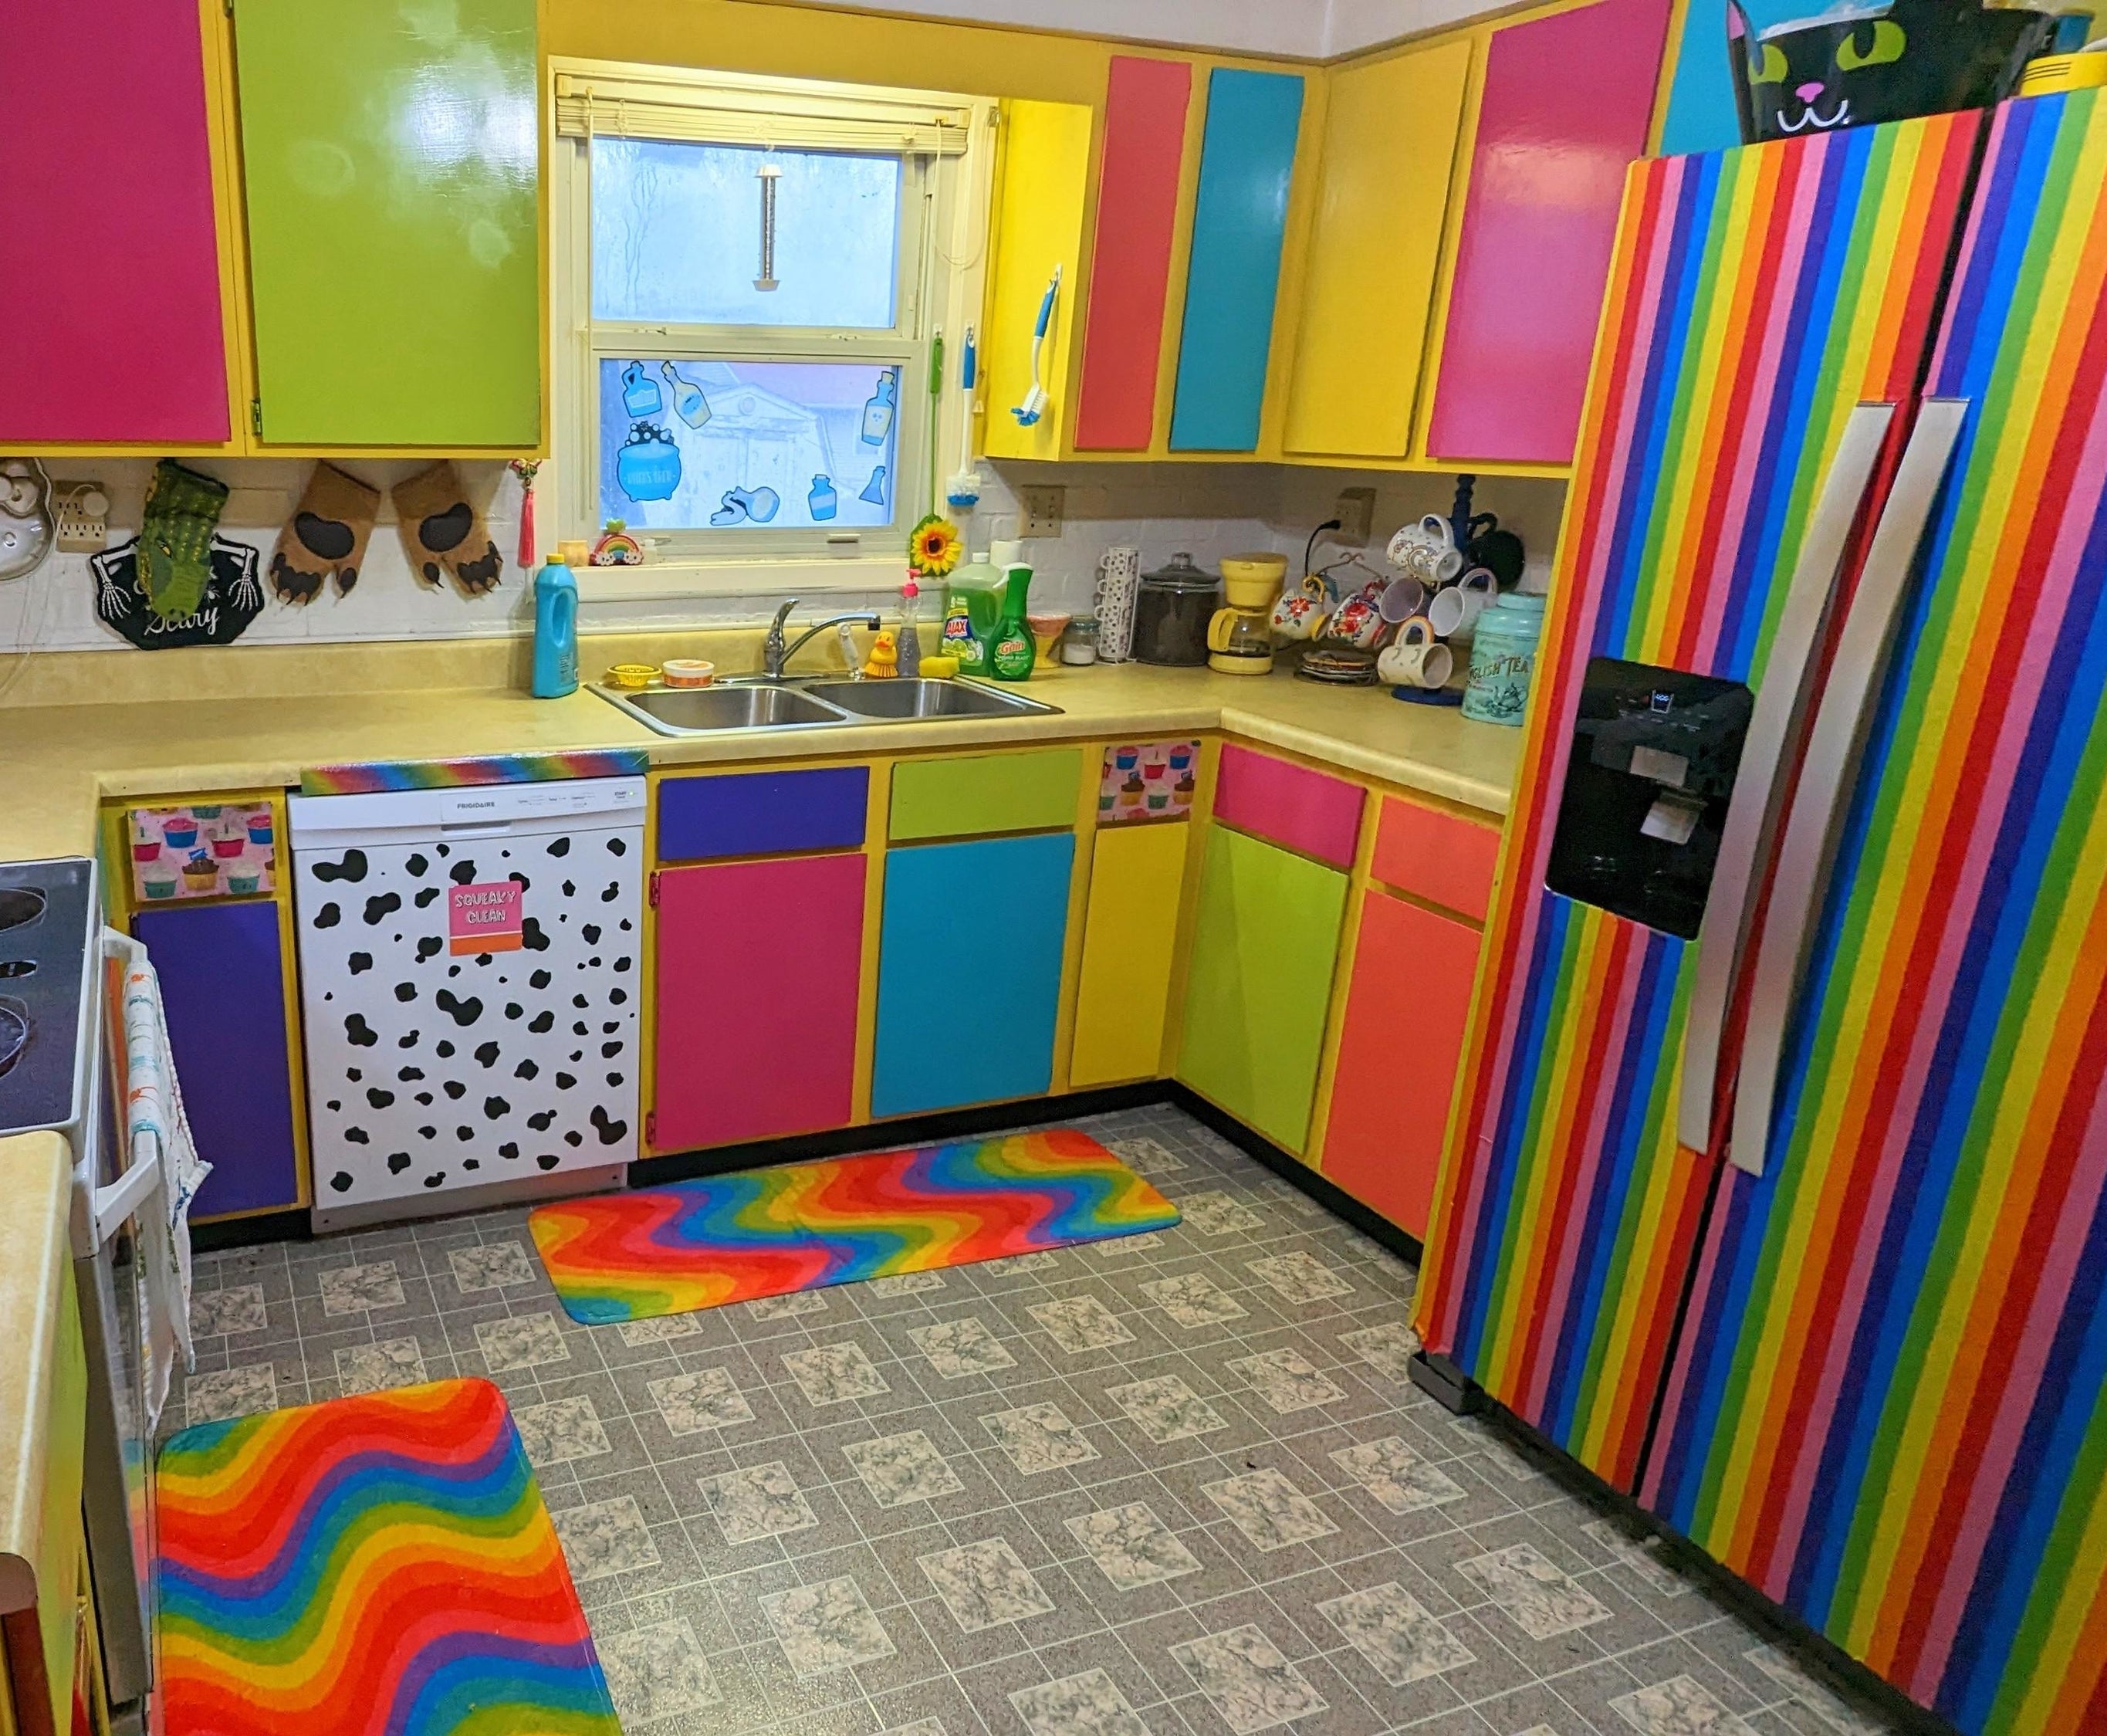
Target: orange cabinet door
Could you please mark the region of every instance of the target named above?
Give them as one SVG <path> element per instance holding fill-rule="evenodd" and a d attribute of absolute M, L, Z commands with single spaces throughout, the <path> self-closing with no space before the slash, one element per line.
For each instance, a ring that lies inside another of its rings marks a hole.
<path fill-rule="evenodd" d="M 1365 900 L 1321 1164 L 1324 1177 L 1417 1239 L 1425 1239 L 1454 1083 L 1462 1053 L 1481 938 L 1479 930 L 1380 891 L 1369 891 Z"/>

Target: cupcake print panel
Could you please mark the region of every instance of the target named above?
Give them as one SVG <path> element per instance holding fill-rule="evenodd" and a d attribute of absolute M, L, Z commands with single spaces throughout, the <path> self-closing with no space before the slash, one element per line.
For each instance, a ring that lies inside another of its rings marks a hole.
<path fill-rule="evenodd" d="M 142 905 L 186 898 L 267 896 L 275 889 L 276 819 L 272 804 L 248 802 L 128 810 L 127 819 L 134 901 Z"/>
<path fill-rule="evenodd" d="M 1112 745 L 1105 750 L 1098 803 L 1098 822 L 1101 825 L 1188 818 L 1196 789 L 1201 744 L 1196 740 Z"/>

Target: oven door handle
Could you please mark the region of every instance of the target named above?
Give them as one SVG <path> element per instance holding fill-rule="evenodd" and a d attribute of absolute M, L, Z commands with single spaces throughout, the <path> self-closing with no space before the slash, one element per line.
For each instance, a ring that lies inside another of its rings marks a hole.
<path fill-rule="evenodd" d="M 163 1176 L 157 1142 L 150 1134 L 140 1134 L 130 1139 L 128 1161 L 115 1181 L 105 1187 L 94 1185 L 100 1169 L 98 1145 L 104 1132 L 99 1113 L 90 1118 L 89 1149 L 76 1160 L 70 1229 L 74 1256 L 85 1259 L 99 1253 L 162 1187 Z M 142 942 L 106 927 L 101 936 L 101 957 L 129 965 L 144 961 L 148 956 Z M 111 1066 L 104 1041 L 96 1045 L 97 1068 Z"/>

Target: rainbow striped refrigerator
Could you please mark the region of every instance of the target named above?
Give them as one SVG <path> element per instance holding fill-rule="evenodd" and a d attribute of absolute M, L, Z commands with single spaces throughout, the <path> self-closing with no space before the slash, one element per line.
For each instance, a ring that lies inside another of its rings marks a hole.
<path fill-rule="evenodd" d="M 1907 1694 L 1970 1734 L 2107 1731 L 2107 92 L 2089 92 L 1633 167 L 1455 1127 L 1417 1306 L 1434 1383 L 1467 1378 Z"/>

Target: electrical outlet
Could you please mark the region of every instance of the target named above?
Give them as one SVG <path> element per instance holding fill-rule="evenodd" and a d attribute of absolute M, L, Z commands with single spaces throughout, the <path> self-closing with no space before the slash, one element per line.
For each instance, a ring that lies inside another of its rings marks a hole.
<path fill-rule="evenodd" d="M 98 482 L 54 482 L 52 494 L 55 518 L 55 543 L 61 552 L 99 553 L 106 547 L 109 500 L 106 492 Z"/>
<path fill-rule="evenodd" d="M 1332 515 L 1340 521 L 1339 542 L 1350 545 L 1364 545 L 1372 538 L 1376 492 L 1373 488 L 1359 487 L 1340 491 Z"/>
<path fill-rule="evenodd" d="M 1060 486 L 1023 488 L 1020 495 L 1023 516 L 1020 535 L 1022 538 L 1049 538 L 1059 537 L 1062 533 L 1066 488 Z"/>

